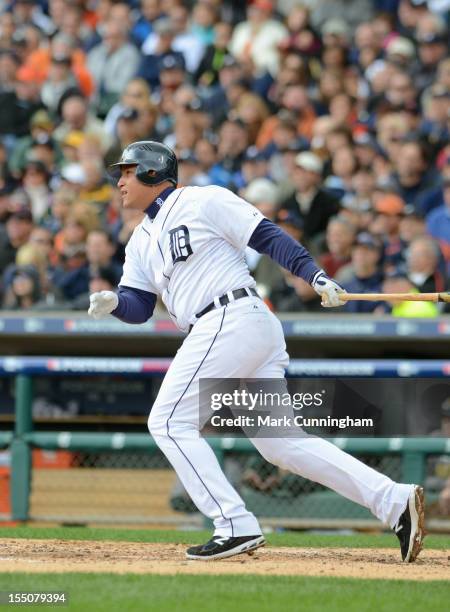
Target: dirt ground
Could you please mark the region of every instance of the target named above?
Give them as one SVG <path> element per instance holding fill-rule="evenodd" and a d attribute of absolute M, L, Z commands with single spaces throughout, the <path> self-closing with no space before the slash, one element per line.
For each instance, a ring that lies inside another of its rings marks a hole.
<path fill-rule="evenodd" d="M 157 544 L 103 541 L 31 540 L 6 538 L 1 540 L 0 551 L 0 572 L 100 572 L 148 574 L 235 574 L 332 576 L 386 579 L 429 580 L 450 580 L 450 551 L 424 550 L 414 564 L 402 564 L 399 549 L 317 548 L 284 548 L 269 547 L 258 549 L 252 556 L 245 554 L 226 560 L 210 562 L 189 561 L 185 559 L 185 545 L 175 544 Z"/>

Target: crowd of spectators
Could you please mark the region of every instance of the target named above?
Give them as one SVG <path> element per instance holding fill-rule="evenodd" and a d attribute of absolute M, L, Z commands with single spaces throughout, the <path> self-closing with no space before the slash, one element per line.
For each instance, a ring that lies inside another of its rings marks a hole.
<path fill-rule="evenodd" d="M 222 185 L 240 194 L 307 247 L 326 272 L 350 291 L 445 291 L 450 275 L 450 109 L 449 0 L 256 0 L 247 3 L 234 0 L 131 0 L 0 0 L 0 247 L 1 307 L 7 309 L 86 309 L 90 292 L 116 287 L 121 274 L 125 244 L 143 214 L 121 209 L 118 191 L 108 178 L 105 167 L 118 159 L 124 146 L 138 139 L 156 139 L 172 147 L 179 157 L 180 185 Z M 247 259 L 262 295 L 279 312 L 320 311 L 320 300 L 310 286 L 248 248 Z M 435 304 L 350 302 L 342 311 L 385 313 L 401 316 L 435 316 L 439 311 Z"/>

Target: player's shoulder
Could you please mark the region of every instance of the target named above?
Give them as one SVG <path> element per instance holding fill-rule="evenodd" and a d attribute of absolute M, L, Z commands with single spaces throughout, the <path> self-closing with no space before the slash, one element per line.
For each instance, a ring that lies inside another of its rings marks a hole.
<path fill-rule="evenodd" d="M 213 194 L 220 192 L 225 192 L 230 191 L 225 188 L 215 185 L 206 185 L 204 186 L 183 186 L 179 188 L 181 190 L 180 197 L 188 198 L 192 199 L 197 198 L 206 198 Z"/>
<path fill-rule="evenodd" d="M 231 199 L 235 199 L 238 197 L 229 189 L 225 187 L 216 185 L 208 185 L 206 186 L 194 186 L 186 188 L 187 192 L 186 197 L 198 202 L 209 202 L 214 201 L 218 203 Z"/>
<path fill-rule="evenodd" d="M 209 186 L 203 186 L 198 188 L 205 191 L 204 192 L 204 193 L 214 195 L 221 194 L 219 195 L 230 197 L 235 197 L 235 194 L 229 189 L 225 187 L 217 185 L 207 185 Z"/>
<path fill-rule="evenodd" d="M 176 195 L 179 191 L 179 199 L 193 199 L 204 198 L 208 197 L 208 194 L 213 193 L 215 189 L 220 189 L 222 188 L 215 185 L 205 185 L 201 186 L 195 185 L 184 185 L 174 191 L 172 195 Z"/>

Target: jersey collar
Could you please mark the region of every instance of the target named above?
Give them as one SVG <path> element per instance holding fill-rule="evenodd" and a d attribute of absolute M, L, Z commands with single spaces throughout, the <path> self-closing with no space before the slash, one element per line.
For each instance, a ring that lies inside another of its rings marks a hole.
<path fill-rule="evenodd" d="M 165 201 L 169 196 L 176 188 L 171 186 L 162 191 L 159 195 L 144 211 L 152 221 L 156 216 Z"/>

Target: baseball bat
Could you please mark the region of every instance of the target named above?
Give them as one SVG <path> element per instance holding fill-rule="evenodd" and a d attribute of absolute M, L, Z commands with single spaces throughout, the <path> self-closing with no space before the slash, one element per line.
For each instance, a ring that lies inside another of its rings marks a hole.
<path fill-rule="evenodd" d="M 438 293 L 348 293 L 340 294 L 339 298 L 343 301 L 357 300 L 370 301 L 416 301 L 439 302 L 443 302 L 450 303 L 450 292 L 442 292 Z"/>

